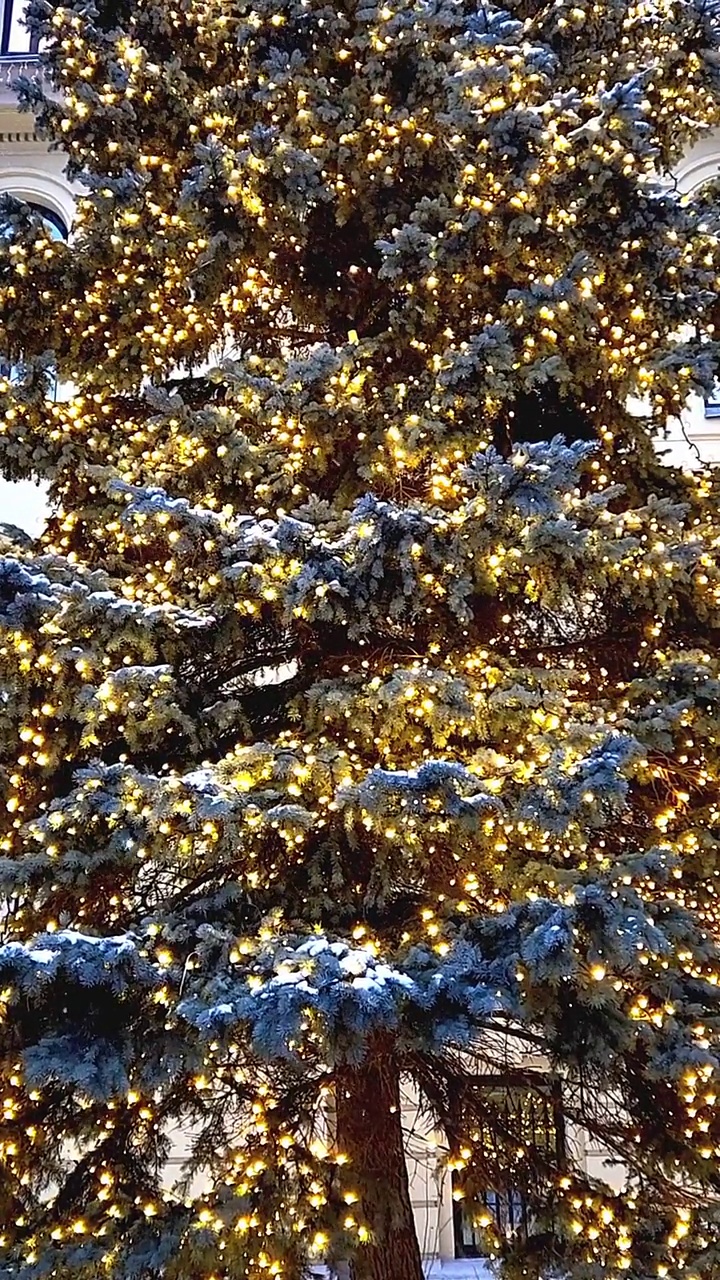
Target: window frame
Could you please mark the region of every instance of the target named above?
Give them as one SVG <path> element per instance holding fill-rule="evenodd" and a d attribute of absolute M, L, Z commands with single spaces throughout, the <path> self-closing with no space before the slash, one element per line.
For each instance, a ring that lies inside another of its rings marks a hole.
<path fill-rule="evenodd" d="M 561 1081 L 556 1077 L 540 1088 L 510 1089 L 505 1091 L 506 1104 L 513 1109 L 514 1118 L 521 1119 L 521 1111 L 525 1105 L 542 1108 L 544 1136 L 542 1148 L 560 1167 L 564 1163 L 567 1152 L 567 1139 Z M 527 1239 L 532 1230 L 532 1219 L 524 1189 L 512 1183 L 512 1172 L 510 1171 L 508 1185 L 501 1188 L 489 1187 L 482 1193 L 482 1201 L 498 1235 L 505 1240 Z M 481 1259 L 489 1257 L 489 1252 L 483 1245 L 481 1233 L 477 1231 L 465 1206 L 464 1199 L 453 1197 L 453 1223 L 454 1255 L 456 1259 Z M 453 1173 L 453 1191 L 459 1182 L 458 1174 Z M 535 1133 L 535 1117 L 530 1118 Z"/>
<path fill-rule="evenodd" d="M 25 7 L 21 0 L 2 0 L 2 18 L 0 24 L 0 59 L 9 61 L 26 59 L 30 57 L 37 57 L 39 50 L 39 41 L 36 33 L 28 33 L 29 48 L 24 50 L 10 49 L 14 21 L 20 10 L 24 11 Z"/>

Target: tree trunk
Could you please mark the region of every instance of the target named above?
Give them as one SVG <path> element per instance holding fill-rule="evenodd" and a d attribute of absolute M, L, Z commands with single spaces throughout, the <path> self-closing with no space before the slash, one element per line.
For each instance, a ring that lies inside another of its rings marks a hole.
<path fill-rule="evenodd" d="M 376 1036 L 369 1044 L 366 1058 L 360 1067 L 345 1067 L 337 1076 L 336 1100 L 338 1148 L 348 1156 L 357 1179 L 357 1188 L 365 1220 L 372 1233 L 370 1242 L 359 1249 L 351 1264 L 352 1280 L 423 1280 L 423 1271 L 410 1198 L 401 1119 L 399 1071 L 390 1040 Z"/>

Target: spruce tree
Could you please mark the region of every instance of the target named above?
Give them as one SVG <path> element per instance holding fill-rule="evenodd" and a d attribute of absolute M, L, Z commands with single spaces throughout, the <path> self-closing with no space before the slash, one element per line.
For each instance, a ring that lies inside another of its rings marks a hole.
<path fill-rule="evenodd" d="M 44 43 L 44 79 L 20 86 L 41 136 L 62 149 L 81 193 L 70 243 L 57 243 L 27 204 L 5 196 L 0 254 L 0 346 L 11 373 L 0 386 L 0 465 L 5 476 L 47 481 L 52 515 L 36 544 L 6 529 L 0 565 L 2 1248 L 3 1279 L 296 1280 L 322 1260 L 342 1262 L 357 1280 L 421 1280 L 403 1153 L 401 1091 L 411 1082 L 453 1168 L 457 1196 L 513 1276 L 710 1280 L 720 1269 L 720 951 L 718 946 L 720 662 L 719 478 L 680 472 L 657 457 L 656 441 L 693 392 L 710 390 L 717 365 L 718 210 L 710 195 L 681 200 L 668 174 L 694 140 L 720 121 L 720 18 L 707 0 L 512 0 L 505 11 L 481 0 L 31 0 L 30 21 Z M 523 1106 L 561 1099 L 566 1142 L 530 1142 Z M 486 1192 L 511 1187 L 522 1202 L 526 1229 L 508 1241 L 486 1208 Z M 584 1173 L 576 1136 L 585 1134 L 625 1170 L 622 1191 Z M 192 1137 L 183 1181 L 167 1186 L 166 1158 L 178 1130 Z"/>

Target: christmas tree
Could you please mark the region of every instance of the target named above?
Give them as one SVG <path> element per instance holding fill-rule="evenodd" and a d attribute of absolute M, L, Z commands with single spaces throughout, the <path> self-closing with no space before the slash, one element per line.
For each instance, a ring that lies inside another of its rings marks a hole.
<path fill-rule="evenodd" d="M 64 151 L 81 194 L 70 242 L 58 242 L 29 206 L 5 196 L 0 260 L 0 465 L 6 478 L 41 477 L 49 486 L 51 518 L 37 543 L 5 530 L 0 561 L 0 1002 L 2 1278 L 298 1280 L 323 1261 L 342 1263 L 357 1280 L 421 1280 L 403 1152 L 401 1091 L 410 1082 L 446 1153 L 463 1211 L 512 1274 L 710 1280 L 720 1269 L 720 909 L 720 599 L 718 477 L 665 466 L 655 444 L 692 392 L 711 390 L 717 365 L 718 210 L 711 195 L 681 200 L 667 176 L 691 142 L 720 121 L 720 12 L 705 0 L 513 0 L 506 11 L 477 0 L 112 0 L 31 0 L 30 23 L 44 43 L 44 78 L 19 88 L 41 136 Z M 574 1138 L 583 1133 L 624 1170 L 621 1190 L 586 1174 Z M 507 1239 L 492 1206 L 509 1184 L 522 1203 L 526 1229 Z M 527 1117 L 550 1100 L 565 1141 L 532 1142 Z M 167 1186 L 166 1158 L 178 1129 L 192 1139 L 181 1182 Z"/>

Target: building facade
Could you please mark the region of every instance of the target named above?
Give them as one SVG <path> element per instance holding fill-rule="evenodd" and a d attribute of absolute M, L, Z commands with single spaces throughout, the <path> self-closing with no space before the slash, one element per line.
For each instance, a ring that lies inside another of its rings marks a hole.
<path fill-rule="evenodd" d="M 36 49 L 22 23 L 24 0 L 0 0 L 0 191 L 19 196 L 40 209 L 59 236 L 71 233 L 75 195 L 63 172 L 64 159 L 35 137 L 32 117 L 19 111 L 13 85 L 18 74 L 40 75 Z M 489 1273 L 474 1234 L 453 1197 L 452 1176 L 446 1170 L 439 1139 L 427 1129 L 415 1100 L 408 1096 L 405 1105 L 407 1124 L 407 1159 L 420 1242 L 427 1261 L 428 1278 L 453 1277 L 457 1280 L 487 1280 Z M 682 420 L 674 423 L 665 446 L 673 460 L 691 466 L 720 462 L 720 389 L 717 401 L 696 397 Z M 40 530 L 47 509 L 42 488 L 29 482 L 13 484 L 0 479 L 0 523 L 14 524 L 33 534 Z M 681 195 L 693 192 L 720 175 L 720 134 L 710 134 L 688 153 L 673 178 Z M 522 1226 L 522 1205 L 510 1190 L 505 1196 L 489 1194 L 488 1209 L 507 1230 Z M 578 1147 L 587 1170 L 612 1181 L 620 1175 L 604 1164 L 603 1152 L 592 1148 L 578 1135 L 562 1136 Z M 540 1140 L 558 1140 L 555 1114 L 533 1117 L 534 1133 L 539 1126 Z M 169 1181 L 181 1162 L 183 1141 L 179 1138 L 168 1171 Z"/>

